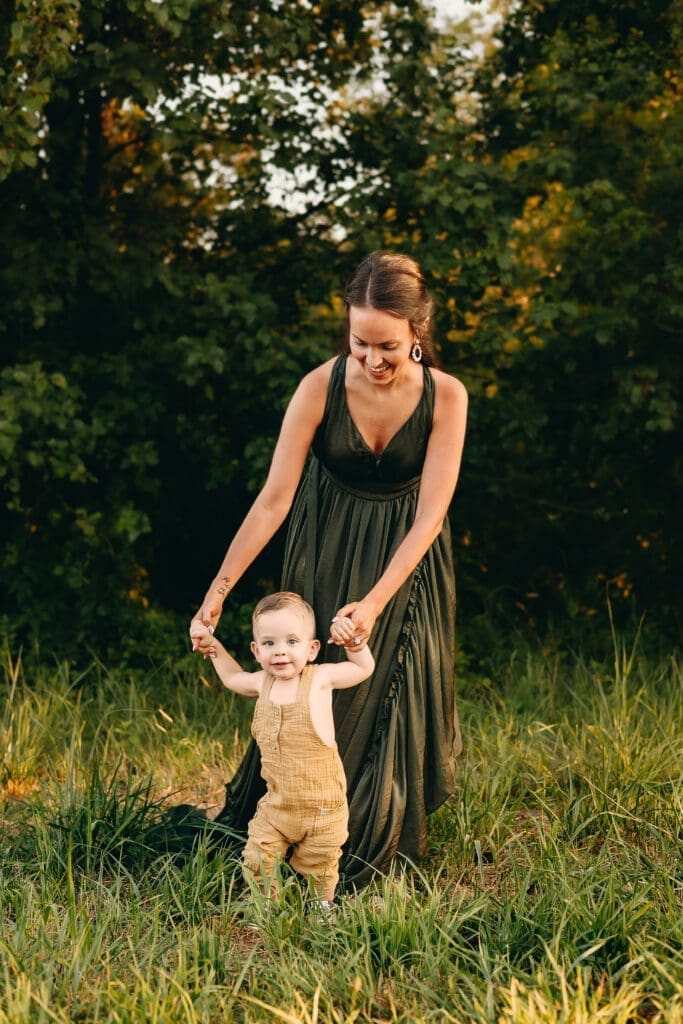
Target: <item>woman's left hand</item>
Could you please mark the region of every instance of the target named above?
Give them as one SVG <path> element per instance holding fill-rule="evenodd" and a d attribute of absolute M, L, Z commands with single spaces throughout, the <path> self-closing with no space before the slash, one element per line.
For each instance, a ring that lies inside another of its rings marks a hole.
<path fill-rule="evenodd" d="M 356 601 L 352 602 L 339 609 L 336 613 L 336 617 L 342 618 L 347 617 L 351 619 L 354 629 L 353 641 L 348 646 L 361 646 L 367 642 L 373 629 L 380 610 L 367 600 Z M 360 641 L 355 644 L 355 640 Z"/>

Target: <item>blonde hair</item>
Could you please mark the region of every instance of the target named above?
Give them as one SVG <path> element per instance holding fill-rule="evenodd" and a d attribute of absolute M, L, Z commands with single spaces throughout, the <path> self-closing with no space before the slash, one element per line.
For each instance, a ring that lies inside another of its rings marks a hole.
<path fill-rule="evenodd" d="M 298 594 L 291 592 L 278 592 L 266 596 L 259 601 L 252 614 L 252 628 L 255 629 L 258 618 L 265 613 L 286 608 L 296 609 L 304 618 L 309 620 L 314 636 L 316 631 L 315 615 L 311 606 Z"/>

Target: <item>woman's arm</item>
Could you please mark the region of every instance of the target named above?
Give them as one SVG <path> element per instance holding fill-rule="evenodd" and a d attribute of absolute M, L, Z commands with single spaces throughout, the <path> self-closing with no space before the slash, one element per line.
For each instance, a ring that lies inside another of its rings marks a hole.
<path fill-rule="evenodd" d="M 304 377 L 294 394 L 285 413 L 267 479 L 232 541 L 196 616 L 207 626 L 215 628 L 226 596 L 285 520 L 290 508 L 300 480 L 311 443 L 323 416 L 330 372 L 334 360 L 330 360 Z M 200 649 L 206 654 L 204 642 Z"/>
<path fill-rule="evenodd" d="M 436 390 L 433 424 L 422 473 L 415 520 L 382 575 L 364 598 L 346 605 L 337 612 L 337 616 L 351 616 L 355 629 L 355 634 L 362 642 L 368 639 L 377 617 L 419 563 L 441 530 L 458 480 L 465 435 L 467 411 L 467 391 L 460 381 L 443 373 L 434 373 Z"/>

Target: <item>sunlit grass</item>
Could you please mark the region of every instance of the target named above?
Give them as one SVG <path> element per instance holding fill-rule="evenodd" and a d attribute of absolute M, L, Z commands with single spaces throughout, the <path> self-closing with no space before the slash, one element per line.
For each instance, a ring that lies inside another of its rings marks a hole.
<path fill-rule="evenodd" d="M 466 746 L 456 795 L 432 818 L 430 855 L 420 869 L 381 881 L 355 897 L 342 897 L 332 918 L 316 911 L 302 887 L 285 871 L 281 897 L 274 905 L 245 889 L 238 866 L 226 850 L 200 844 L 182 859 L 164 850 L 163 808 L 183 800 L 216 810 L 246 741 L 250 704 L 227 695 L 196 662 L 125 676 L 96 664 L 76 677 L 66 665 L 46 665 L 26 679 L 20 659 L 5 655 L 4 705 L 0 717 L 0 1022 L 194 1022 L 235 1021 L 424 1022 L 557 1024 L 651 1022 L 680 1024 L 683 1011 L 680 841 L 682 740 L 681 669 L 675 660 L 654 666 L 617 644 L 602 664 L 516 655 L 498 680 L 463 679 L 461 709 Z"/>

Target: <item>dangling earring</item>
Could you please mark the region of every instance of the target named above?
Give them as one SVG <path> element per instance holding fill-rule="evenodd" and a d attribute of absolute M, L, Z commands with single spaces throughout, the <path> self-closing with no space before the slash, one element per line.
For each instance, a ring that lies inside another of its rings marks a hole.
<path fill-rule="evenodd" d="M 421 346 L 419 340 L 416 339 L 412 348 L 411 353 L 411 358 L 417 363 L 421 362 L 423 355 Z"/>

